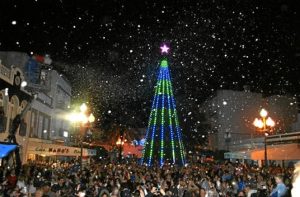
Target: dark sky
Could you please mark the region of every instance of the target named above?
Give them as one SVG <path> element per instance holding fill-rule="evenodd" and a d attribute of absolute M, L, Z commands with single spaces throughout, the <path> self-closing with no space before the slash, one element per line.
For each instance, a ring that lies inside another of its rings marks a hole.
<path fill-rule="evenodd" d="M 297 43 L 299 44 L 299 15 L 296 9 L 296 1 L 270 0 L 203 0 L 198 2 L 186 1 L 167 1 L 115 0 L 25 0 L 0 0 L 0 50 L 4 51 L 8 50 L 21 51 L 31 54 L 49 54 L 54 62 L 54 68 L 66 74 L 73 86 L 74 100 L 88 101 L 93 106 L 93 110 L 103 126 L 113 123 L 128 125 L 135 127 L 146 127 L 155 85 L 160 57 L 159 47 L 162 42 L 167 42 L 171 47 L 171 52 L 169 56 L 172 79 L 180 120 L 182 127 L 189 130 L 193 130 L 199 126 L 198 111 L 201 103 L 218 89 L 242 90 L 244 85 L 249 85 L 252 91 L 267 94 L 288 94 L 300 96 L 299 63 L 295 56 Z"/>

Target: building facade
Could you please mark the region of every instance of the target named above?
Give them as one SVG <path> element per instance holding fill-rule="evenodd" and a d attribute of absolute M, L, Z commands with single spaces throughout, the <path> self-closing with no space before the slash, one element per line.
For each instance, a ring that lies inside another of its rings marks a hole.
<path fill-rule="evenodd" d="M 217 91 L 216 94 L 205 102 L 202 107 L 202 112 L 206 114 L 207 119 L 212 128 L 212 130 L 209 135 L 209 148 L 213 150 L 225 150 L 229 151 L 244 150 L 254 148 L 263 147 L 263 133 L 261 133 L 252 125 L 255 118 L 259 117 L 259 112 L 263 107 L 269 112 L 269 116 L 276 121 L 276 125 L 272 134 L 277 134 L 281 133 L 292 132 L 292 124 L 297 121 L 297 105 L 295 97 L 283 96 L 278 95 L 267 97 L 263 97 L 262 94 L 250 92 L 249 90 L 245 89 L 244 91 L 222 90 Z"/>
<path fill-rule="evenodd" d="M 3 114 L 1 120 L 3 127 L 0 123 L 0 141 L 4 141 L 8 135 L 11 125 L 12 120 L 30 103 L 30 108 L 24 116 L 16 134 L 17 141 L 20 146 L 22 162 L 25 163 L 29 160 L 36 160 L 48 156 L 53 158 L 53 156 L 80 156 L 81 152 L 80 148 L 66 146 L 65 141 L 68 137 L 70 132 L 70 122 L 66 117 L 69 112 L 71 100 L 71 86 L 67 79 L 56 71 L 48 68 L 47 61 L 44 57 L 30 57 L 26 54 L 17 52 L 0 52 L 0 74 L 0 108 Z M 83 155 L 86 156 L 96 154 L 91 150 L 83 149 Z M 26 86 L 22 86 L 22 82 L 26 82 Z"/>
<path fill-rule="evenodd" d="M 13 65 L 8 67 L 4 66 L 0 57 L 0 141 L 6 141 L 12 126 L 13 121 L 17 114 L 20 114 L 30 101 L 31 99 L 31 94 L 24 89 L 21 84 L 25 79 L 24 75 L 21 69 Z M 20 147 L 21 159 L 24 161 L 25 157 L 24 151 L 25 153 L 27 148 L 28 142 L 28 135 L 27 131 L 29 127 L 25 123 L 30 119 L 28 112 L 24 117 L 21 123 L 18 131 L 16 131 L 16 139 L 19 143 Z"/>

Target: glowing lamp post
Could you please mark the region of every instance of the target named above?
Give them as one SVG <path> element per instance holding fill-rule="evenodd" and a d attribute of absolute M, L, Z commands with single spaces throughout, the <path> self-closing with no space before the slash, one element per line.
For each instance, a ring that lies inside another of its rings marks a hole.
<path fill-rule="evenodd" d="M 88 115 L 87 114 L 87 107 L 85 103 L 83 103 L 80 107 L 80 112 L 78 113 L 75 112 L 71 114 L 70 113 L 69 120 L 75 124 L 77 123 L 79 126 L 81 131 L 82 128 L 86 127 L 86 124 L 91 123 L 95 121 L 95 118 L 93 114 L 92 113 Z M 81 132 L 80 135 L 80 168 L 82 171 L 82 167 L 83 149 L 83 137 Z"/>
<path fill-rule="evenodd" d="M 123 138 L 122 140 L 122 136 L 119 136 L 121 137 L 117 140 L 116 145 L 119 149 L 119 162 L 121 162 L 122 158 L 122 151 L 124 143 Z"/>
<path fill-rule="evenodd" d="M 262 132 L 264 132 L 264 148 L 265 148 L 264 152 L 265 162 L 265 166 L 268 167 L 267 152 L 267 141 L 266 143 L 267 136 L 268 136 L 271 129 L 271 128 L 275 126 L 275 122 L 270 118 L 272 117 L 268 117 L 268 112 L 264 109 L 263 108 L 260 112 L 261 119 L 259 118 L 255 118 L 253 125 L 257 128 Z"/>

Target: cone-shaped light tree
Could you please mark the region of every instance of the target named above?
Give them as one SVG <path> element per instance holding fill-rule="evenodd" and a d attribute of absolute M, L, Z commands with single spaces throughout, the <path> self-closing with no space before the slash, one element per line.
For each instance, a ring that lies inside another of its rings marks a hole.
<path fill-rule="evenodd" d="M 184 146 L 182 141 L 182 137 L 181 130 L 179 124 L 176 107 L 174 95 L 173 93 L 168 61 L 165 55 L 161 61 L 160 66 L 157 83 L 155 89 L 155 94 L 152 103 L 151 111 L 150 115 L 147 129 L 146 134 L 146 140 L 143 152 L 141 163 L 150 166 L 157 162 L 161 166 L 166 163 L 170 163 L 179 165 L 183 165 L 186 163 Z M 165 45 L 161 46 L 161 51 L 163 55 L 168 53 L 169 48 Z"/>

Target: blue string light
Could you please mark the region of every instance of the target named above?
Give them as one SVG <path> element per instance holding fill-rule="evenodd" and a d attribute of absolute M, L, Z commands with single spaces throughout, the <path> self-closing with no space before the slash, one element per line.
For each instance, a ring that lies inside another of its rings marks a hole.
<path fill-rule="evenodd" d="M 172 88 L 170 75 L 169 71 L 168 62 L 165 58 L 161 62 L 159 74 L 154 97 L 152 104 L 148 125 L 146 133 L 146 142 L 143 150 L 143 154 L 141 162 L 142 163 L 146 162 L 150 167 L 153 163 L 155 158 L 157 158 L 160 166 L 163 166 L 167 158 L 171 163 L 185 165 L 185 155 L 184 148 L 182 140 L 181 131 L 179 124 L 175 102 Z"/>

